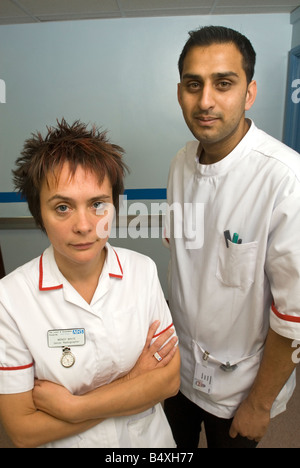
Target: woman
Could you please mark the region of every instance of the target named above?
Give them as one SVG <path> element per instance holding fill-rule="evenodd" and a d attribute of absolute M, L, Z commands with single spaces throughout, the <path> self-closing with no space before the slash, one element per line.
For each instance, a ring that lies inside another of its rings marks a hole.
<path fill-rule="evenodd" d="M 105 135 L 94 128 L 90 131 L 79 121 L 70 126 L 64 120 L 55 128 L 50 128 L 45 138 L 39 133 L 26 142 L 14 174 L 16 188 L 26 197 L 31 212 L 38 226 L 47 233 L 51 245 L 41 256 L 16 270 L 0 282 L 0 416 L 8 433 L 17 447 L 174 447 L 173 437 L 159 402 L 178 392 L 180 360 L 170 314 L 165 302 L 154 263 L 146 257 L 130 251 L 111 247 L 108 243 L 111 205 L 118 209 L 119 196 L 123 191 L 123 179 L 126 168 L 122 160 L 122 149 L 108 141 Z M 38 379 L 34 390 L 34 379 Z"/>

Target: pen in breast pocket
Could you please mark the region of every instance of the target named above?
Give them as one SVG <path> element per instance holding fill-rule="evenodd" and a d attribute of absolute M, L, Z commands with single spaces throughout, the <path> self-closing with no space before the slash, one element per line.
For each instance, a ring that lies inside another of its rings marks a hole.
<path fill-rule="evenodd" d="M 238 243 L 239 236 L 238 233 L 234 233 L 232 241 L 232 243 Z"/>
<path fill-rule="evenodd" d="M 227 231 L 224 231 L 224 235 L 227 248 L 229 248 L 229 247 L 228 241 L 232 241 L 230 242 L 237 244 L 242 244 L 242 239 L 239 239 L 239 235 L 238 233 L 234 233 L 233 237 L 231 240 L 231 235 L 229 230 L 225 230 Z"/>
<path fill-rule="evenodd" d="M 227 248 L 229 248 L 228 240 L 231 241 L 231 235 L 229 230 L 225 230 L 224 233 L 225 240 Z"/>
<path fill-rule="evenodd" d="M 239 238 L 239 234 L 238 233 L 234 233 L 234 234 L 232 242 L 238 244 L 242 244 L 242 240 L 243 239 Z"/>

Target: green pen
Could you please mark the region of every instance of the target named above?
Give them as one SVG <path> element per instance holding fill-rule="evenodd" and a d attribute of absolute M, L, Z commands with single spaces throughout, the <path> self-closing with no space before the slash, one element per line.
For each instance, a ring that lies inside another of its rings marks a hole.
<path fill-rule="evenodd" d="M 232 241 L 232 243 L 236 243 L 237 245 L 238 241 L 239 235 L 238 233 L 234 233 Z"/>

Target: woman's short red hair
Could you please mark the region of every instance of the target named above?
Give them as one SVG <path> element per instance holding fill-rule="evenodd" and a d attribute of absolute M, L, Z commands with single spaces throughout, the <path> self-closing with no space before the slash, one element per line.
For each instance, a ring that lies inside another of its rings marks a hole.
<path fill-rule="evenodd" d="M 124 151 L 120 146 L 110 143 L 105 132 L 101 132 L 94 125 L 90 131 L 85 124 L 77 120 L 70 126 L 64 119 L 55 127 L 47 128 L 48 132 L 45 138 L 38 132 L 25 142 L 21 155 L 16 162 L 16 168 L 13 172 L 15 187 L 27 201 L 31 213 L 35 220 L 36 224 L 44 230 L 40 207 L 40 192 L 43 183 L 49 173 L 59 174 L 64 163 L 68 162 L 70 168 L 71 176 L 74 175 L 78 166 L 79 166 L 98 175 L 100 185 L 107 174 L 112 186 L 114 207 L 118 213 L 119 206 L 119 197 L 124 191 L 124 176 L 128 169 L 122 159 Z"/>

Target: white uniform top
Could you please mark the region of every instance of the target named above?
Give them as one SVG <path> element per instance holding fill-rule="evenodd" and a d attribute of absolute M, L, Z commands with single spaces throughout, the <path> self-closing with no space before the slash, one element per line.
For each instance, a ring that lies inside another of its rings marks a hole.
<path fill-rule="evenodd" d="M 168 185 L 168 204 L 203 203 L 204 214 L 198 229 L 203 230 L 203 247 L 189 250 L 186 237 L 174 238 L 174 223 L 166 227 L 170 234 L 169 241 L 171 252 L 169 291 L 170 308 L 180 341 L 182 365 L 182 393 L 196 404 L 214 415 L 225 418 L 232 417 L 240 403 L 247 395 L 257 374 L 269 326 L 280 335 L 293 339 L 300 339 L 300 155 L 257 128 L 252 121 L 251 128 L 239 145 L 224 159 L 212 165 L 201 165 L 197 156 L 199 141 L 190 142 L 178 153 L 171 166 Z M 294 389 L 295 379 L 293 375 L 274 403 L 272 416 L 282 412 Z M 207 393 L 194 388 L 195 376 L 202 382 L 195 370 L 196 362 L 210 368 L 204 379 L 212 379 L 211 388 L 205 382 Z M 225 230 L 230 230 L 231 239 L 236 232 L 242 240 L 242 244 L 229 242 L 227 248 L 224 235 Z M 226 372 L 219 367 L 226 364 L 238 366 L 233 372 Z"/>
<path fill-rule="evenodd" d="M 150 325 L 156 320 L 160 320 L 161 324 L 156 336 L 172 325 L 172 320 L 158 279 L 156 267 L 152 260 L 134 252 L 118 248 L 114 249 L 107 243 L 107 256 L 100 279 L 91 304 L 87 303 L 61 274 L 54 259 L 53 248 L 49 247 L 40 258 L 35 259 L 11 273 L 0 282 L 0 393 L 7 394 L 26 392 L 34 387 L 34 377 L 61 384 L 74 394 L 82 394 L 109 383 L 126 374 L 133 368 L 144 347 Z M 175 443 L 160 403 L 150 410 L 138 415 L 109 419 L 79 435 L 44 445 L 46 447 L 150 447 L 174 447 Z M 66 369 L 61 365 L 62 348 L 52 348 L 48 346 L 47 334 L 49 330 L 61 330 L 64 329 L 85 329 L 86 344 L 70 348 L 76 359 L 74 366 Z"/>

